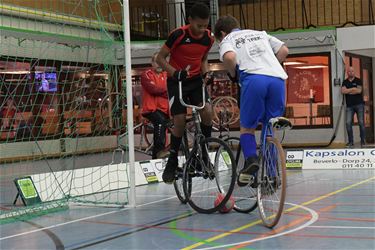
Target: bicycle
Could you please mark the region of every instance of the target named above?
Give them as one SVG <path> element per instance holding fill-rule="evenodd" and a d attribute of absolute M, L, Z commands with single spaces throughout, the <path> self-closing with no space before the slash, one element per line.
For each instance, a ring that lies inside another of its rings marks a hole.
<path fill-rule="evenodd" d="M 215 128 L 215 132 L 219 132 L 219 138 L 224 140 L 231 149 L 233 153 L 237 167 L 237 176 L 243 168 L 245 160 L 241 150 L 239 137 L 230 137 L 230 125 L 237 123 L 239 119 L 239 115 L 237 101 L 236 99 L 230 96 L 222 96 L 215 99 L 213 103 L 214 117 L 213 122 L 217 127 Z M 244 213 L 248 213 L 254 210 L 257 206 L 256 197 L 257 191 L 249 185 L 244 186 L 239 186 L 236 181 L 232 194 L 233 198 L 235 202 L 234 210 L 238 212 Z"/>
<path fill-rule="evenodd" d="M 192 108 L 192 118 L 194 122 L 194 139 L 192 147 L 187 147 L 188 143 L 185 131 L 180 149 L 179 161 L 183 167 L 178 169 L 176 174 L 175 187 L 178 198 L 184 198 L 195 211 L 202 213 L 212 213 L 218 211 L 224 206 L 231 196 L 236 179 L 236 166 L 232 152 L 226 143 L 222 139 L 212 137 L 206 138 L 202 134 L 200 126 L 200 116 L 198 110 L 203 109 L 205 105 L 205 84 L 202 85 L 203 97 L 203 101 L 202 106 L 197 106 L 186 104 L 182 97 L 182 83 L 179 81 L 179 91 L 180 101 L 183 106 Z M 214 204 L 218 193 L 225 193 L 225 198 L 218 204 Z"/>
<path fill-rule="evenodd" d="M 284 205 L 286 193 L 286 167 L 285 154 L 281 144 L 275 136 L 275 130 L 282 130 L 285 134 L 285 129 L 290 129 L 292 125 L 289 120 L 283 117 L 271 118 L 267 124 L 262 129 L 258 154 L 259 158 L 260 169 L 258 172 L 256 181 L 257 186 L 253 189 L 251 183 L 240 189 L 242 194 L 235 197 L 236 205 L 234 209 L 240 212 L 252 212 L 257 206 L 264 225 L 270 228 L 274 227 L 278 222 L 281 217 Z M 244 159 L 238 137 L 229 137 L 226 141 L 234 154 L 238 169 L 238 174 L 244 165 Z"/>
<path fill-rule="evenodd" d="M 124 122 L 121 122 L 121 116 L 126 109 L 126 105 L 120 105 L 125 103 L 125 95 L 119 92 L 112 92 L 105 96 L 100 103 L 100 116 L 101 120 L 110 132 L 115 131 L 113 132 L 123 131 L 125 127 L 119 126 Z M 135 151 L 152 156 L 153 138 L 148 132 L 152 133 L 153 129 L 152 124 L 144 120 L 139 125 L 134 126 L 134 130 L 139 132 L 140 136 L 139 144 L 135 145 Z M 123 161 L 125 152 L 128 151 L 127 143 L 126 141 L 128 133 L 126 131 L 121 134 L 117 133 L 117 147 L 114 151 L 112 157 L 112 163 L 115 163 L 115 156 L 116 152 L 120 152 L 122 156 L 121 161 Z M 192 126 L 188 125 L 186 127 L 184 139 L 183 143 L 184 145 L 179 152 L 182 165 L 182 155 L 186 155 L 186 152 L 181 152 L 189 147 L 185 145 L 192 145 L 194 133 Z M 187 200 L 182 190 L 182 174 L 180 179 L 175 181 L 174 184 L 177 196 L 181 202 L 181 203 L 186 204 Z M 173 123 L 170 122 L 167 128 L 170 132 L 173 127 Z M 165 161 L 164 161 L 161 168 L 156 171 L 163 172 L 165 165 Z M 192 118 L 187 119 L 187 124 L 192 123 Z M 114 104 L 111 104 L 110 100 L 115 100 Z M 169 145 L 165 146 L 169 148 Z"/>
<path fill-rule="evenodd" d="M 223 139 L 231 149 L 233 153 L 237 167 L 237 176 L 243 168 L 245 160 L 241 150 L 239 137 L 230 137 L 230 125 L 237 123 L 239 119 L 238 105 L 236 99 L 230 96 L 221 96 L 213 100 L 214 120 L 213 118 L 213 123 L 218 127 L 214 128 L 215 132 L 219 132 L 218 138 Z M 233 198 L 235 202 L 234 210 L 238 212 L 244 213 L 248 213 L 252 211 L 257 208 L 257 200 L 256 196 L 257 194 L 257 190 L 252 188 L 250 185 L 243 186 L 239 186 L 236 181 L 232 194 Z"/>

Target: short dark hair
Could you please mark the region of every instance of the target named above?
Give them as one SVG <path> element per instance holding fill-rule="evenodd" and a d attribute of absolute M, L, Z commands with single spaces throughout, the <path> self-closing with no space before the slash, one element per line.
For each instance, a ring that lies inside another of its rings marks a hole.
<path fill-rule="evenodd" d="M 214 31 L 214 35 L 216 39 L 220 39 L 222 35 L 221 32 L 222 31 L 228 34 L 234 29 L 239 28 L 240 28 L 240 25 L 237 19 L 234 17 L 230 15 L 225 15 L 227 16 L 223 16 L 218 19 L 215 25 Z"/>
<path fill-rule="evenodd" d="M 209 19 L 210 15 L 210 11 L 208 6 L 206 4 L 199 2 L 193 5 L 190 10 L 190 17 L 193 19 L 198 18 L 205 19 Z"/>

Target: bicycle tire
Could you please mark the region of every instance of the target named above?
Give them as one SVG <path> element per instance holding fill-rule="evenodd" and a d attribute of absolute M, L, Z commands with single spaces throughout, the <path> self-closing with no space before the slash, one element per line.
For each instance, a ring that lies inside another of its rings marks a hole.
<path fill-rule="evenodd" d="M 181 171 L 177 171 L 175 180 L 173 183 L 176 194 L 181 203 L 185 204 L 189 201 L 185 194 L 183 184 L 183 173 L 184 165 L 189 154 L 189 150 L 186 146 L 186 136 L 184 136 L 182 141 L 181 144 L 179 154 L 179 160 L 178 160 Z M 191 191 L 191 180 L 189 183 L 188 190 L 188 195 Z"/>
<path fill-rule="evenodd" d="M 258 176 L 258 191 L 257 195 L 259 212 L 264 225 L 270 228 L 274 227 L 280 219 L 282 214 L 285 201 L 286 191 L 286 167 L 285 154 L 279 141 L 273 137 L 267 137 L 266 144 L 260 158 L 262 167 L 260 173 Z M 276 165 L 276 169 L 272 167 Z"/>
<path fill-rule="evenodd" d="M 236 180 L 233 191 L 233 196 L 235 203 L 234 210 L 241 213 L 249 213 L 257 208 L 257 192 L 256 188 L 253 188 L 249 185 L 242 187 L 238 185 Z M 238 177 L 240 171 L 243 169 L 245 161 L 241 148 L 240 143 L 240 139 L 237 137 L 230 137 L 224 140 L 232 151 L 233 155 L 235 158 L 236 165 L 237 167 L 236 172 Z"/>
<path fill-rule="evenodd" d="M 200 154 L 202 155 L 200 147 L 193 148 L 189 154 L 189 156 L 183 172 L 183 184 L 185 195 L 188 199 L 189 204 L 196 212 L 207 214 L 213 213 L 221 209 L 229 199 L 232 194 L 236 178 L 236 167 L 234 157 L 228 145 L 221 139 L 209 137 L 211 138 L 204 138 L 200 144 L 208 151 L 210 164 L 205 163 Z M 224 197 L 217 205 L 215 201 L 218 193 L 225 193 Z M 217 179 L 222 180 L 223 183 L 218 183 Z M 226 157 L 223 156 L 222 152 L 226 152 Z"/>

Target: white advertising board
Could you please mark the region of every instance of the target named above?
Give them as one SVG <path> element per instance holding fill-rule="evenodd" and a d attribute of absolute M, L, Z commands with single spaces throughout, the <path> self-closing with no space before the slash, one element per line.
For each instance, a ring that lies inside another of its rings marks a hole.
<path fill-rule="evenodd" d="M 315 150 L 303 150 L 303 169 L 375 169 L 375 148 L 367 148 L 365 149 L 337 149 Z"/>
<path fill-rule="evenodd" d="M 289 168 L 302 168 L 303 163 L 303 159 L 304 151 L 302 150 L 288 150 L 286 153 L 286 167 Z"/>

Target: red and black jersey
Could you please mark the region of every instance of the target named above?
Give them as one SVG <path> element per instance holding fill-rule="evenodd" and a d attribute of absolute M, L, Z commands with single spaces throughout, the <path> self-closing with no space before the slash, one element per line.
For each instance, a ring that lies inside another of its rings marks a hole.
<path fill-rule="evenodd" d="M 207 29 L 202 37 L 198 38 L 192 35 L 189 29 L 190 25 L 186 25 L 177 29 L 176 29 L 170 33 L 168 38 L 164 45 L 170 52 L 170 57 L 169 64 L 178 70 L 181 69 L 185 69 L 189 64 L 190 66 L 189 72 L 191 77 L 201 74 L 201 70 L 202 58 L 206 56 L 212 46 L 214 42 L 214 38 L 211 35 L 210 31 Z"/>

